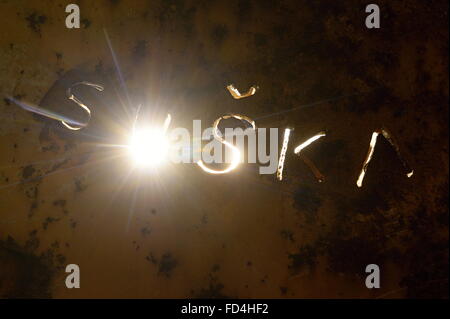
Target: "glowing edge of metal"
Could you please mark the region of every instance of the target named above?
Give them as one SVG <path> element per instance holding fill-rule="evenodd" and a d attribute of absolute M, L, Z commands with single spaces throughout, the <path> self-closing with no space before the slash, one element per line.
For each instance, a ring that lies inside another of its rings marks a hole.
<path fill-rule="evenodd" d="M 369 147 L 369 150 L 365 160 L 364 160 L 362 169 L 356 183 L 358 187 L 362 187 L 363 180 L 365 176 L 369 163 L 372 158 L 376 144 L 378 135 L 381 133 L 388 141 L 394 148 L 398 156 L 404 167 L 408 168 L 408 173 L 405 174 L 408 178 L 412 177 L 415 171 L 409 169 L 406 163 L 400 155 L 398 146 L 392 139 L 389 133 L 384 129 L 380 129 L 380 130 L 373 132 L 372 135 Z"/>
<path fill-rule="evenodd" d="M 87 126 L 90 120 L 91 116 L 91 112 L 89 108 L 84 104 L 76 97 L 72 94 L 72 88 L 79 85 L 85 85 L 93 87 L 99 91 L 103 91 L 104 87 L 100 85 L 92 83 L 85 81 L 81 81 L 83 82 L 78 82 L 74 84 L 67 89 L 66 94 L 68 99 L 71 100 L 77 104 L 83 109 L 86 111 L 89 117 L 87 123 L 83 126 L 79 127 L 75 127 L 68 124 L 65 121 L 61 120 L 61 123 L 67 128 L 71 130 L 79 130 Z"/>
<path fill-rule="evenodd" d="M 252 127 L 255 131 L 256 127 L 255 121 L 246 116 L 237 114 L 228 114 L 230 115 L 225 115 L 215 120 L 213 124 L 213 134 L 215 138 L 225 145 L 232 149 L 233 154 L 232 161 L 226 169 L 222 170 L 214 170 L 206 167 L 202 160 L 197 161 L 197 165 L 204 171 L 211 174 L 224 174 L 228 173 L 237 168 L 240 162 L 240 153 L 239 149 L 230 143 L 223 139 L 220 132 L 218 128 L 218 124 L 219 124 L 221 120 L 232 118 L 235 118 L 239 120 L 248 122 Z"/>
<path fill-rule="evenodd" d="M 233 97 L 235 99 L 240 99 L 254 95 L 256 93 L 257 87 L 253 86 L 245 93 L 243 94 L 240 93 L 238 89 L 235 88 L 233 84 L 231 84 L 227 86 L 227 88 L 229 92 Z"/>
<path fill-rule="evenodd" d="M 284 165 L 285 158 L 287 150 L 290 134 L 291 129 L 285 129 L 283 143 L 280 155 L 279 160 L 277 171 L 277 176 L 278 180 L 282 181 L 282 176 Z"/>
<path fill-rule="evenodd" d="M 322 137 L 326 136 L 326 134 L 325 132 L 321 132 L 316 135 L 310 138 L 298 146 L 294 149 L 294 153 L 298 155 L 302 150 L 311 144 L 315 141 Z"/>

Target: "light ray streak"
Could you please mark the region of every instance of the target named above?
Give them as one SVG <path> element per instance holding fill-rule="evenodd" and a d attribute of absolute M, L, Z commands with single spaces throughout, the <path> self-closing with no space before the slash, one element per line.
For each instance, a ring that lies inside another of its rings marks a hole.
<path fill-rule="evenodd" d="M 133 171 L 131 168 L 126 175 L 125 173 L 118 184 L 117 182 L 116 190 L 114 192 L 112 197 L 110 198 L 112 199 L 116 199 L 122 190 L 124 188 L 133 172 Z M 111 203 L 110 203 L 112 206 L 113 201 L 111 199 Z"/>
<path fill-rule="evenodd" d="M 128 146 L 129 145 L 123 144 L 117 144 L 101 143 L 95 143 L 94 145 L 98 147 L 109 148 L 127 148 Z"/>
<path fill-rule="evenodd" d="M 244 98 L 249 97 L 255 94 L 258 88 L 257 86 L 253 86 L 249 88 L 249 89 L 246 93 L 242 94 L 241 94 L 237 88 L 235 88 L 233 84 L 231 84 L 227 86 L 227 89 L 234 99 L 240 99 Z"/>
<path fill-rule="evenodd" d="M 129 95 L 128 90 L 125 83 L 122 72 L 121 71 L 119 62 L 113 48 L 108 34 L 106 30 L 107 29 L 103 29 L 107 44 L 112 56 L 113 60 L 119 79 L 119 81 L 125 93 L 127 99 L 128 105 L 128 107 L 131 107 L 131 101 Z M 128 116 L 130 116 L 128 108 L 124 107 L 126 108 L 124 108 Z"/>
<path fill-rule="evenodd" d="M 113 156 L 96 160 L 90 161 L 89 161 L 66 168 L 64 168 L 53 171 L 48 172 L 42 175 L 30 178 L 25 180 L 0 186 L 0 190 L 15 186 L 17 185 L 39 180 L 58 173 L 64 172 L 87 165 L 97 164 L 104 161 L 115 159 L 121 157 L 125 156 L 123 155 L 115 155 L 117 156 Z"/>
<path fill-rule="evenodd" d="M 39 107 L 35 105 L 18 100 L 12 97 L 7 97 L 8 99 L 9 100 L 19 106 L 23 109 L 30 112 L 49 118 L 55 120 L 63 122 L 70 123 L 73 125 L 81 126 L 85 126 L 86 125 L 82 123 L 52 111 Z"/>
<path fill-rule="evenodd" d="M 289 140 L 291 129 L 285 129 L 283 143 L 279 159 L 277 171 L 277 177 L 279 181 L 281 181 L 283 177 L 283 171 L 285 159 L 286 154 L 289 141 Z"/>
<path fill-rule="evenodd" d="M 31 165 L 36 166 L 34 165 L 49 164 L 59 162 L 61 163 L 65 161 L 71 160 L 91 154 L 94 153 L 91 151 L 86 151 L 86 152 L 71 154 L 67 156 L 56 158 L 25 163 L 23 163 L 12 165 L 8 165 L 0 166 L 0 169 L 6 169 L 16 167 L 23 167 Z M 105 147 L 123 148 L 127 147 L 126 145 L 100 144 L 94 144 L 94 146 Z"/>
<path fill-rule="evenodd" d="M 124 98 L 120 92 L 119 93 L 120 87 L 116 87 L 118 86 L 114 83 L 115 77 L 113 80 L 111 76 L 108 77 L 108 78 L 111 84 L 112 82 L 112 87 L 114 90 L 115 96 L 118 100 L 122 109 L 125 113 L 128 119 L 132 119 L 132 113 L 128 108 L 126 105 L 127 102 L 125 102 Z M 119 85 L 121 85 L 120 82 Z"/>
<path fill-rule="evenodd" d="M 127 223 L 126 228 L 126 232 L 128 233 L 132 217 L 134 216 L 134 213 L 136 205 L 138 195 L 140 188 L 141 180 L 141 176 L 139 176 L 138 182 L 138 186 L 134 189 L 133 194 L 132 201 L 130 205 L 130 209 L 129 210 Z"/>
<path fill-rule="evenodd" d="M 101 170 L 103 163 L 107 161 L 112 161 L 124 157 L 124 153 L 117 154 L 110 152 L 91 153 L 97 157 L 87 159 L 89 160 L 83 164 L 86 164 L 82 173 L 75 176 L 78 178 L 85 178 L 91 180 L 98 180 L 97 176 L 101 174 L 103 170 Z M 74 180 L 70 180 L 61 184 L 57 191 L 57 195 L 63 193 L 70 189 L 71 181 Z M 56 169 L 51 168 L 51 171 L 55 171 Z M 100 168 L 96 165 L 91 164 L 99 164 Z M 64 170 L 64 166 L 62 169 Z"/>
<path fill-rule="evenodd" d="M 315 102 L 299 105 L 295 107 L 268 114 L 261 116 L 255 118 L 255 120 L 259 120 L 286 113 L 294 111 L 308 107 L 310 107 L 322 104 L 339 100 L 348 98 L 359 95 L 368 94 L 381 87 L 376 87 L 367 92 L 358 92 L 350 94 L 332 97 L 325 99 L 320 100 Z"/>
<path fill-rule="evenodd" d="M 236 114 L 228 114 L 230 115 L 225 115 L 215 120 L 213 124 L 213 136 L 223 144 L 228 147 L 232 150 L 232 160 L 230 164 L 226 169 L 222 170 L 214 170 L 206 167 L 202 160 L 197 161 L 198 166 L 204 171 L 211 174 L 225 174 L 230 172 L 238 166 L 240 162 L 240 153 L 239 149 L 224 139 L 218 128 L 220 121 L 226 119 L 235 118 L 239 120 L 244 121 L 250 124 L 255 131 L 256 125 L 255 121 L 248 117 L 244 115 Z"/>
<path fill-rule="evenodd" d="M 85 125 L 85 124 L 69 118 L 52 111 L 47 110 L 37 106 L 17 100 L 16 102 L 8 97 L 10 101 L 22 107 L 21 103 L 28 108 L 36 108 L 39 113 L 32 111 L 30 112 L 35 113 L 60 122 L 63 120 L 74 125 L 78 125 L 81 126 Z M 10 118 L 5 118 L 1 121 L 12 121 L 17 124 L 23 124 L 27 126 L 26 128 L 34 127 L 39 128 L 45 127 L 49 124 L 42 122 L 18 120 Z M 76 134 L 81 135 L 98 140 L 104 139 L 104 137 L 102 136 L 95 135 L 91 133 L 87 133 L 80 130 Z M 52 130 L 62 131 L 66 129 L 62 126 L 52 126 Z M 49 116 L 41 114 L 40 113 L 43 109 L 45 113 L 50 112 Z"/>
<path fill-rule="evenodd" d="M 385 138 L 391 145 L 393 147 L 403 166 L 407 172 L 406 174 L 409 179 L 413 175 L 414 171 L 410 169 L 408 165 L 401 156 L 398 146 L 389 133 L 386 129 L 382 128 L 381 129 L 374 131 L 371 138 L 367 155 L 364 161 L 358 178 L 356 183 L 358 187 L 362 187 L 363 180 L 367 171 L 368 165 L 371 160 L 373 156 L 377 140 L 379 134 L 382 134 Z"/>
<path fill-rule="evenodd" d="M 172 119 L 170 114 L 167 114 L 167 116 L 164 122 L 163 128 L 164 132 L 165 133 L 166 133 L 169 126 L 171 122 L 171 118 Z"/>
<path fill-rule="evenodd" d="M 71 100 L 77 104 L 84 110 L 85 110 L 88 115 L 88 119 L 86 123 L 80 126 L 76 127 L 70 125 L 66 122 L 65 121 L 61 121 L 62 124 L 67 128 L 71 130 L 79 130 L 82 128 L 87 126 L 90 120 L 91 116 L 91 112 L 89 108 L 75 96 L 72 93 L 72 88 L 73 88 L 80 85 L 84 85 L 92 87 L 99 91 L 103 91 L 104 87 L 100 85 L 92 83 L 85 81 L 81 81 L 83 82 L 79 82 L 75 83 L 68 88 L 66 92 L 67 96 L 68 99 Z"/>
<path fill-rule="evenodd" d="M 142 105 L 140 104 L 139 104 L 136 110 L 136 112 L 134 120 L 132 126 L 132 132 L 134 135 L 136 128 L 137 123 L 139 116 L 140 110 Z"/>

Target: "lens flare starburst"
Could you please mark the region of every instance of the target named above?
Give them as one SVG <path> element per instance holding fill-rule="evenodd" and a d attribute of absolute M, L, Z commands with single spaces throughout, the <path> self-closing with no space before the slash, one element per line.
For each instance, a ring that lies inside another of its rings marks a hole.
<path fill-rule="evenodd" d="M 137 129 L 130 138 L 129 149 L 130 154 L 136 164 L 141 167 L 154 167 L 162 164 L 166 158 L 169 147 L 169 143 L 164 130 L 163 129 L 149 128 L 144 128 L 142 129 Z"/>

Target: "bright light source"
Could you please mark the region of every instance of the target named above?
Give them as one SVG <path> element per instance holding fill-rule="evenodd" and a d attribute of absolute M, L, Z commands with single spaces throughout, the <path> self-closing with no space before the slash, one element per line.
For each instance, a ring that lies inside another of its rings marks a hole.
<path fill-rule="evenodd" d="M 147 128 L 148 129 L 137 129 L 131 138 L 129 148 L 130 153 L 134 160 L 139 166 L 152 167 L 161 163 L 166 158 L 169 146 L 169 144 L 164 130 Z"/>

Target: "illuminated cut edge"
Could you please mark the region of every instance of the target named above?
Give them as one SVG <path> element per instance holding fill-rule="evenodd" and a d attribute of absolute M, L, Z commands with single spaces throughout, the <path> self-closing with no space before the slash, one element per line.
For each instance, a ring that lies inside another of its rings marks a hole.
<path fill-rule="evenodd" d="M 379 132 L 373 132 L 372 135 L 369 147 L 369 150 L 365 160 L 364 160 L 362 168 L 356 184 L 357 184 L 358 187 L 362 187 L 362 183 L 366 173 L 368 165 L 373 155 L 375 146 L 376 146 L 377 138 L 379 134 Z"/>
<path fill-rule="evenodd" d="M 410 169 L 409 166 L 400 154 L 399 147 L 392 137 L 390 133 L 386 129 L 382 128 L 372 133 L 372 135 L 368 153 L 364 162 L 359 176 L 356 183 L 358 187 L 362 187 L 363 180 L 369 163 L 373 155 L 377 140 L 378 135 L 381 133 L 394 149 L 399 159 L 404 167 L 407 171 L 406 176 L 409 178 L 413 176 L 414 170 Z"/>
<path fill-rule="evenodd" d="M 231 84 L 227 86 L 227 88 L 230 93 L 235 99 L 239 99 L 251 96 L 255 94 L 257 89 L 257 87 L 253 86 L 245 93 L 243 94 L 241 94 L 237 88 L 235 88 L 233 84 Z"/>
<path fill-rule="evenodd" d="M 290 134 L 291 129 L 285 129 L 283 142 L 282 149 L 280 154 L 278 166 L 277 171 L 277 176 L 278 180 L 282 181 L 282 176 L 284 165 L 285 157 L 289 140 Z"/>
<path fill-rule="evenodd" d="M 241 156 L 238 148 L 233 145 L 222 138 L 220 132 L 218 128 L 220 121 L 224 119 L 235 118 L 239 120 L 248 122 L 255 131 L 256 125 L 255 121 L 248 117 L 244 115 L 236 114 L 229 114 L 221 117 L 215 120 L 213 124 L 213 134 L 215 138 L 225 145 L 231 148 L 233 152 L 233 156 L 232 161 L 227 169 L 221 170 L 213 170 L 205 166 L 202 160 L 197 161 L 197 165 L 201 168 L 206 172 L 212 174 L 225 174 L 230 172 L 235 169 L 239 165 Z"/>
<path fill-rule="evenodd" d="M 72 94 L 72 88 L 79 85 L 83 85 L 90 86 L 94 88 L 99 91 L 103 91 L 104 87 L 100 85 L 85 81 L 81 81 L 83 82 L 77 82 L 72 85 L 67 89 L 66 94 L 68 99 L 71 100 L 77 104 L 86 111 L 89 117 L 86 124 L 82 126 L 78 127 L 75 127 L 70 125 L 66 122 L 62 120 L 61 121 L 62 124 L 67 128 L 71 130 L 79 130 L 87 126 L 90 120 L 91 116 L 91 112 L 89 108 L 82 102 L 76 97 Z"/>
<path fill-rule="evenodd" d="M 326 133 L 324 132 L 320 132 L 320 133 L 310 138 L 295 148 L 294 151 L 295 154 L 299 154 L 302 150 L 311 144 L 315 141 L 324 136 L 326 136 Z"/>
<path fill-rule="evenodd" d="M 222 143 L 226 145 L 232 149 L 233 153 L 233 157 L 232 161 L 228 167 L 226 169 L 222 170 L 214 170 L 209 168 L 205 166 L 201 159 L 197 162 L 198 166 L 204 170 L 206 172 L 212 174 L 225 174 L 230 172 L 235 169 L 239 165 L 240 161 L 240 152 L 235 146 L 230 143 L 226 141 L 222 141 Z"/>

